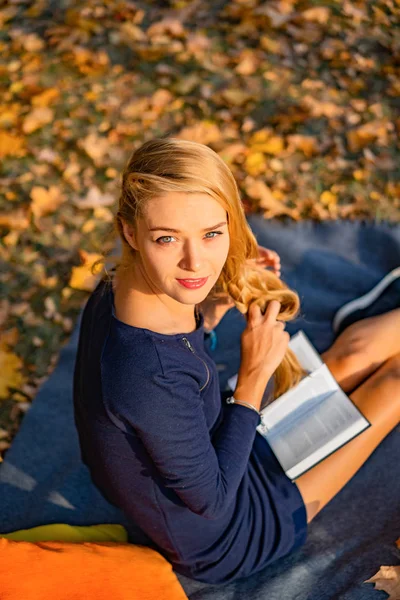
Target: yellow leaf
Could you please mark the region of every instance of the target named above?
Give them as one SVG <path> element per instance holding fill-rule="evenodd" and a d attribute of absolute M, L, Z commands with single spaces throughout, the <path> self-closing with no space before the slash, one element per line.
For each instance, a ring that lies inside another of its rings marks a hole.
<path fill-rule="evenodd" d="M 22 129 L 24 133 L 29 134 L 49 123 L 54 119 L 54 111 L 47 107 L 36 107 L 26 116 L 24 120 L 22 125 Z"/>
<path fill-rule="evenodd" d="M 246 49 L 242 51 L 242 52 L 239 58 L 239 63 L 234 70 L 241 75 L 246 76 L 254 74 L 258 67 L 260 62 L 255 52 L 251 50 Z"/>
<path fill-rule="evenodd" d="M 96 166 L 99 167 L 103 165 L 103 162 L 110 148 L 110 144 L 107 138 L 98 136 L 93 133 L 91 133 L 77 143 L 88 155 L 93 161 Z"/>
<path fill-rule="evenodd" d="M 26 230 L 29 226 L 29 220 L 24 209 L 21 208 L 14 211 L 2 214 L 0 214 L 0 226 L 8 228 L 12 230 Z"/>
<path fill-rule="evenodd" d="M 22 37 L 22 45 L 24 49 L 28 52 L 38 52 L 44 48 L 44 41 L 35 33 L 31 33 Z"/>
<path fill-rule="evenodd" d="M 232 88 L 221 91 L 221 95 L 226 102 L 230 105 L 240 107 L 247 103 L 252 97 L 249 93 L 244 90 L 236 88 Z"/>
<path fill-rule="evenodd" d="M 14 135 L 8 133 L 4 131 L 0 131 L 0 158 L 3 158 L 7 156 L 16 156 L 20 157 L 26 155 L 25 142 L 24 138 Z"/>
<path fill-rule="evenodd" d="M 317 140 L 314 136 L 296 135 L 298 134 L 288 136 L 288 151 L 292 151 L 301 150 L 308 159 L 310 157 L 318 152 L 318 145 Z"/>
<path fill-rule="evenodd" d="M 57 186 L 52 186 L 47 190 L 46 188 L 39 186 L 34 186 L 31 191 L 30 195 L 32 200 L 30 207 L 33 215 L 37 219 L 45 215 L 53 212 L 65 201 L 65 197 Z"/>
<path fill-rule="evenodd" d="M 267 169 L 267 165 L 264 154 L 260 152 L 250 152 L 246 159 L 245 164 L 245 168 L 248 174 L 251 175 L 256 176 L 262 173 Z"/>
<path fill-rule="evenodd" d="M 320 6 L 316 6 L 308 9 L 303 12 L 302 15 L 307 21 L 311 21 L 316 22 L 323 24 L 327 23 L 329 19 L 331 14 L 331 10 L 327 7 Z"/>
<path fill-rule="evenodd" d="M 20 236 L 20 232 L 15 230 L 11 231 L 7 234 L 7 235 L 3 237 L 3 243 L 8 247 L 15 247 L 18 242 Z"/>
<path fill-rule="evenodd" d="M 92 275 L 91 268 L 96 261 L 104 257 L 100 254 L 87 252 L 83 250 L 80 250 L 80 255 L 84 264 L 81 266 L 73 267 L 71 277 L 69 282 L 69 286 L 74 289 L 91 292 L 96 287 L 98 280 L 98 272 L 99 274 L 102 268 L 100 264 L 96 267 L 97 275 Z"/>
<path fill-rule="evenodd" d="M 210 121 L 205 120 L 197 122 L 194 126 L 185 127 L 175 136 L 181 139 L 184 139 L 198 142 L 204 144 L 208 144 L 220 141 L 222 136 L 221 132 L 216 124 Z"/>
<path fill-rule="evenodd" d="M 336 205 L 337 203 L 337 196 L 331 192 L 329 191 L 324 191 L 321 195 L 320 197 L 320 201 L 323 205 L 328 206 Z"/>
<path fill-rule="evenodd" d="M 9 388 L 19 388 L 26 382 L 20 371 L 23 365 L 23 363 L 21 359 L 7 348 L 6 342 L 3 338 L 0 343 L 0 399 L 6 399 L 9 395 Z"/>
<path fill-rule="evenodd" d="M 1 26 L 5 23 L 13 18 L 18 12 L 18 8 L 10 6 L 1 10 L 0 11 L 0 26 Z"/>
<path fill-rule="evenodd" d="M 258 200 L 259 200 L 259 206 L 265 210 L 264 215 L 265 218 L 272 218 L 281 215 L 288 215 L 298 220 L 298 211 L 287 207 L 275 197 L 268 186 L 263 181 L 250 178 L 248 178 L 245 183 L 245 188 L 248 195 L 252 198 Z"/>
<path fill-rule="evenodd" d="M 283 151 L 284 147 L 284 141 L 282 137 L 280 136 L 273 136 L 264 144 L 263 145 L 263 152 L 274 155 L 278 155 L 279 154 Z"/>
<path fill-rule="evenodd" d="M 112 194 L 106 193 L 102 193 L 97 186 L 92 186 L 89 191 L 87 195 L 84 199 L 77 198 L 73 199 L 73 204 L 82 209 L 96 208 L 99 207 L 112 206 L 115 202 L 115 198 Z"/>
<path fill-rule="evenodd" d="M 385 119 L 379 120 L 379 119 L 365 124 L 355 129 L 351 130 L 347 133 L 347 139 L 349 146 L 350 152 L 357 152 L 377 139 L 378 139 L 381 145 L 387 145 L 388 141 L 388 127 L 389 123 Z"/>
<path fill-rule="evenodd" d="M 59 98 L 60 94 L 59 90 L 55 88 L 49 88 L 38 94 L 32 97 L 31 102 L 33 106 L 38 107 L 46 107 L 53 102 Z"/>

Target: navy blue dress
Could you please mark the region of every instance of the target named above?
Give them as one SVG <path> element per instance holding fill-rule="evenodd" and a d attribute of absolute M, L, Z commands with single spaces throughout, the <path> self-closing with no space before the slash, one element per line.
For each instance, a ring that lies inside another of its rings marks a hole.
<path fill-rule="evenodd" d="M 305 542 L 307 528 L 305 507 L 297 486 L 286 477 L 265 439 L 256 430 L 259 420 L 257 413 L 240 404 L 228 405 L 222 401 L 216 365 L 204 347 L 203 316 L 199 314 L 196 330 L 190 333 L 167 335 L 122 323 L 115 314 L 112 284 L 101 281 L 88 300 L 83 312 L 74 375 L 74 409 L 83 462 L 88 466 L 93 481 L 107 500 L 118 507 L 145 532 L 159 552 L 170 561 L 177 572 L 206 583 L 224 583 L 252 574 Z"/>

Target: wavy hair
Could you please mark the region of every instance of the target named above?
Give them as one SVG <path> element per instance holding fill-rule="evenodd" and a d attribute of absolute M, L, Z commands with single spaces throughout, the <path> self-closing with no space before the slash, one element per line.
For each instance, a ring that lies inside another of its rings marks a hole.
<path fill-rule="evenodd" d="M 226 261 L 218 279 L 208 296 L 212 299 L 228 293 L 236 307 L 242 314 L 246 314 L 252 301 L 258 304 L 264 313 L 269 300 L 276 299 L 282 304 L 278 319 L 284 321 L 290 321 L 297 315 L 300 305 L 299 296 L 274 273 L 247 261 L 258 257 L 258 246 L 255 236 L 248 225 L 236 182 L 229 168 L 219 155 L 207 146 L 196 142 L 173 138 L 156 138 L 146 142 L 133 152 L 123 172 L 118 208 L 113 224 L 113 230 L 119 237 L 122 243 L 122 256 L 103 258 L 93 264 L 92 273 L 99 262 L 113 261 L 121 269 L 128 268 L 136 252 L 125 239 L 121 220 L 129 224 L 136 230 L 137 220 L 143 217 L 146 204 L 151 198 L 169 192 L 202 193 L 210 195 L 226 210 L 231 243 Z M 288 348 L 281 363 L 274 373 L 274 399 L 298 383 L 305 373 L 293 352 Z M 110 283 L 110 277 L 104 264 L 104 270 Z"/>

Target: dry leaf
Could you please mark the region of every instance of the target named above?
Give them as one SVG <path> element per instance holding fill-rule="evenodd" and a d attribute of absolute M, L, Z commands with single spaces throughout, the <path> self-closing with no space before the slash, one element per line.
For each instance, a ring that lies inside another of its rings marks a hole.
<path fill-rule="evenodd" d="M 325 206 L 335 206 L 337 203 L 337 196 L 333 193 L 332 192 L 327 190 L 322 193 L 320 197 L 320 202 Z"/>
<path fill-rule="evenodd" d="M 48 189 L 40 186 L 34 186 L 31 191 L 30 196 L 32 200 L 30 207 L 35 219 L 40 219 L 43 215 L 48 214 L 53 212 L 64 202 L 66 198 L 61 192 L 60 188 L 56 186 L 52 186 Z"/>
<path fill-rule="evenodd" d="M 110 144 L 107 138 L 98 136 L 94 133 L 92 133 L 87 136 L 78 142 L 78 144 L 88 155 L 93 161 L 96 166 L 103 166 L 103 162 L 110 149 Z"/>
<path fill-rule="evenodd" d="M 240 107 L 247 103 L 252 97 L 249 93 L 244 90 L 236 88 L 232 88 L 221 91 L 222 98 L 230 105 Z"/>
<path fill-rule="evenodd" d="M 297 211 L 294 210 L 287 207 L 279 200 L 275 197 L 268 186 L 263 181 L 250 178 L 248 178 L 245 183 L 245 190 L 250 197 L 259 201 L 259 206 L 265 210 L 264 215 L 265 218 L 270 218 L 282 215 L 288 215 L 294 218 L 297 218 Z"/>
<path fill-rule="evenodd" d="M 181 139 L 184 139 L 198 142 L 203 144 L 207 144 L 214 143 L 220 141 L 222 137 L 221 132 L 217 125 L 213 122 L 204 120 L 199 122 L 192 126 L 185 127 L 175 136 Z"/>
<path fill-rule="evenodd" d="M 301 150 L 307 158 L 308 158 L 318 153 L 318 145 L 317 138 L 310 136 L 300 135 L 294 134 L 296 135 L 289 135 L 287 139 L 288 143 L 287 151 L 290 153 L 297 150 Z"/>
<path fill-rule="evenodd" d="M 82 209 L 96 208 L 98 207 L 111 206 L 115 203 L 115 199 L 113 195 L 108 193 L 102 193 L 97 186 L 90 187 L 90 189 L 85 199 L 74 198 L 73 203 L 74 205 Z"/>
<path fill-rule="evenodd" d="M 33 106 L 38 107 L 46 107 L 53 102 L 59 98 L 60 94 L 59 90 L 55 88 L 49 88 L 38 94 L 32 97 L 31 102 Z"/>
<path fill-rule="evenodd" d="M 19 388 L 26 382 L 20 371 L 22 369 L 23 363 L 19 357 L 9 350 L 8 346 L 10 342 L 10 332 L 6 332 L 8 333 L 3 335 L 0 341 L 0 399 L 6 399 L 9 395 L 9 388 Z"/>
<path fill-rule="evenodd" d="M 80 249 L 79 253 L 84 265 L 76 267 L 73 267 L 71 277 L 69 282 L 69 286 L 74 289 L 91 292 L 96 286 L 99 278 L 98 275 L 92 275 L 91 268 L 96 261 L 104 257 L 100 254 L 87 252 Z M 97 268 L 98 272 L 100 272 L 102 268 L 100 264 Z"/>
<path fill-rule="evenodd" d="M 54 111 L 48 107 L 36 107 L 26 116 L 24 120 L 22 125 L 22 129 L 24 133 L 29 134 L 44 126 L 53 121 L 54 117 Z"/>
<path fill-rule="evenodd" d="M 388 600 L 400 600 L 400 566 L 381 566 L 379 571 L 371 578 L 365 581 L 364 583 L 375 583 L 375 589 L 385 591 L 389 596 Z"/>
<path fill-rule="evenodd" d="M 245 168 L 248 174 L 255 176 L 262 174 L 267 169 L 267 165 L 265 157 L 263 153 L 257 151 L 255 152 L 251 151 L 246 158 L 245 163 Z"/>
<path fill-rule="evenodd" d="M 10 134 L 5 131 L 0 131 L 0 158 L 3 158 L 7 156 L 15 156 L 20 157 L 26 155 L 25 142 L 24 138 L 14 135 Z"/>
<path fill-rule="evenodd" d="M 350 152 L 357 152 L 377 139 L 383 145 L 387 145 L 388 141 L 388 122 L 383 119 L 370 122 L 348 132 L 347 136 Z"/>
<path fill-rule="evenodd" d="M 317 6 L 306 10 L 302 12 L 302 16 L 308 21 L 313 21 L 317 22 L 321 24 L 326 24 L 331 16 L 331 10 L 327 7 Z"/>
<path fill-rule="evenodd" d="M 0 226 L 8 228 L 12 230 L 26 230 L 29 226 L 29 220 L 24 209 L 21 208 L 14 211 L 2 214 L 0 214 Z"/>
<path fill-rule="evenodd" d="M 246 49 L 241 52 L 241 54 L 239 58 L 239 62 L 235 69 L 235 71 L 241 75 L 246 76 L 254 74 L 257 69 L 259 65 L 260 61 L 255 52 L 251 50 Z"/>
<path fill-rule="evenodd" d="M 35 33 L 32 33 L 27 35 L 23 36 L 22 40 L 22 44 L 24 48 L 27 52 L 38 52 L 43 49 L 45 45 L 43 40 Z"/>
<path fill-rule="evenodd" d="M 154 108 L 158 109 L 162 109 L 172 102 L 174 97 L 168 90 L 164 89 L 158 89 L 153 95 L 151 99 L 151 103 Z"/>

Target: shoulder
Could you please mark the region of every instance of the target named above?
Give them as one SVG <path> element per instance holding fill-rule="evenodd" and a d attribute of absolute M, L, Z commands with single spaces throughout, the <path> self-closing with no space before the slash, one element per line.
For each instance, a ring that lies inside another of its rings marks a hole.
<path fill-rule="evenodd" d="M 178 343 L 160 339 L 155 339 L 144 332 L 132 339 L 122 339 L 118 333 L 112 332 L 104 349 L 101 362 L 101 379 L 103 395 L 103 399 L 109 409 L 116 412 L 127 411 L 131 413 L 143 410 L 146 405 L 146 401 L 150 400 L 153 407 L 168 403 L 172 405 L 179 403 L 179 398 L 186 397 L 195 398 L 199 397 L 199 384 L 196 374 L 188 360 L 187 351 Z"/>

